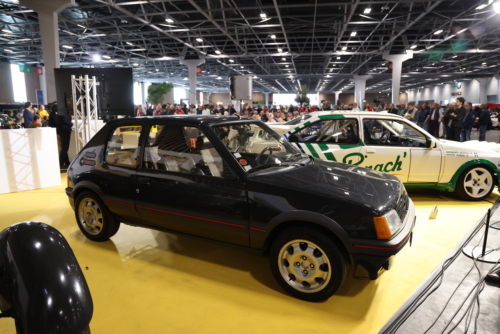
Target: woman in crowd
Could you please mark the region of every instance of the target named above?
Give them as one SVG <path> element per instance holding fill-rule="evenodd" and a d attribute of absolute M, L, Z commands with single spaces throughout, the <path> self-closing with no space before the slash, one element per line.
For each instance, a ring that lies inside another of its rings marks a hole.
<path fill-rule="evenodd" d="M 33 128 L 42 127 L 42 124 L 41 119 L 39 115 L 34 115 L 33 117 L 33 121 L 30 126 L 30 128 Z"/>

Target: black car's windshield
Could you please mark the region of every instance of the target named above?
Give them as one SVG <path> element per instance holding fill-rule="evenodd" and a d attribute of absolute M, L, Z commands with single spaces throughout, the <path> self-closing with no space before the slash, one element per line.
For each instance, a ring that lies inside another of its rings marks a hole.
<path fill-rule="evenodd" d="M 276 168 L 291 166 L 305 161 L 309 157 L 302 153 L 295 148 L 287 141 L 274 132 L 265 128 L 258 123 L 243 122 L 224 125 L 215 125 L 212 128 L 219 138 L 247 172 L 253 172 L 270 167 L 278 167 Z"/>
<path fill-rule="evenodd" d="M 283 124 L 286 125 L 296 125 L 312 117 L 313 116 L 309 114 L 305 114 L 307 115 L 299 116 Z"/>

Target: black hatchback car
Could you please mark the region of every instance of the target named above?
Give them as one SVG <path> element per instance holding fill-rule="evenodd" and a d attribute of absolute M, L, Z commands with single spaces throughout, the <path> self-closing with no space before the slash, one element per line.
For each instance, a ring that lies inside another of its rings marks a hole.
<path fill-rule="evenodd" d="M 263 123 L 254 119 L 219 116 L 158 116 L 121 119 L 108 122 L 89 142 L 69 166 L 66 191 L 82 233 L 93 241 L 106 241 L 118 231 L 120 223 L 188 234 L 261 251 L 270 256 L 271 270 L 281 286 L 295 297 L 310 301 L 324 300 L 334 294 L 343 283 L 349 264 L 355 277 L 376 279 L 383 270 L 389 270 L 394 257 L 410 239 L 415 220 L 415 209 L 402 184 L 395 176 L 345 164 L 317 160 L 300 152 Z"/>

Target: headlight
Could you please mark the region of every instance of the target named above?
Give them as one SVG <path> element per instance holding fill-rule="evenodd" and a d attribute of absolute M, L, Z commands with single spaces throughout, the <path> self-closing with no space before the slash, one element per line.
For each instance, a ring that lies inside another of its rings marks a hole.
<path fill-rule="evenodd" d="M 378 240 L 379 239 L 390 239 L 402 226 L 402 222 L 397 213 L 394 209 L 383 216 L 373 218 Z"/>

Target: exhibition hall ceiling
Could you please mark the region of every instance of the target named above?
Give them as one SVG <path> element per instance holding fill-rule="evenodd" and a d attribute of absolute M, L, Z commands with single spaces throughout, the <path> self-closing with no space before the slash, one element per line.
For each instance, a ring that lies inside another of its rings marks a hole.
<path fill-rule="evenodd" d="M 354 85 L 349 81 L 355 74 L 372 76 L 367 83 L 367 91 L 372 92 L 389 91 L 391 83 L 391 72 L 382 54 L 386 50 L 395 53 L 414 52 L 414 57 L 403 64 L 402 91 L 426 85 L 498 74 L 500 59 L 500 15 L 495 11 L 500 5 L 490 0 L 442 0 L 432 1 L 410 0 L 369 1 L 278 0 L 76 0 L 75 4 L 59 13 L 59 27 L 61 67 L 97 66 L 102 67 L 133 67 L 136 80 L 153 81 L 168 81 L 180 84 L 187 84 L 187 67 L 178 62 L 180 58 L 206 57 L 202 74 L 198 76 L 200 88 L 216 91 L 227 88 L 229 75 L 251 75 L 255 77 L 254 86 L 256 90 L 293 93 L 301 83 L 307 85 L 311 92 L 350 91 Z M 0 55 L 3 61 L 35 65 L 43 63 L 43 59 L 37 13 L 18 4 L 18 0 L 0 0 Z"/>

